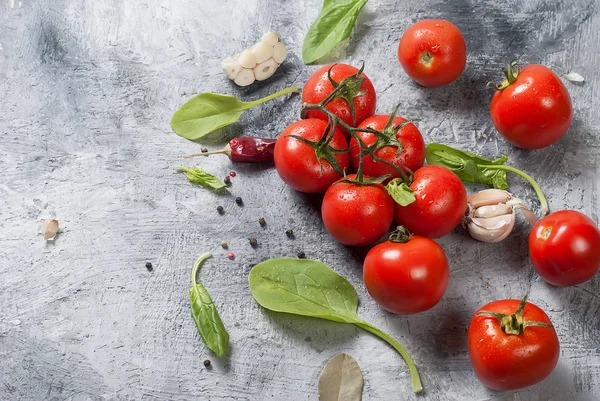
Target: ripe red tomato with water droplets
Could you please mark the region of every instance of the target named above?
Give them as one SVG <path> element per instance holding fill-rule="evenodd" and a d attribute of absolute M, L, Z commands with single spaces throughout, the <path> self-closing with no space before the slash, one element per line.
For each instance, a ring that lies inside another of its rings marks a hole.
<path fill-rule="evenodd" d="M 354 246 L 362 246 L 369 245 L 377 241 L 388 231 L 393 220 L 394 201 L 382 184 L 360 184 L 340 180 L 329 187 L 325 193 L 321 208 L 323 222 L 330 235 L 342 244 Z M 353 174 L 349 174 L 346 179 L 353 180 L 357 176 Z"/>
<path fill-rule="evenodd" d="M 423 166 L 425 159 L 425 144 L 421 133 L 412 122 L 401 127 L 394 136 L 402 145 L 404 149 L 398 154 L 398 146 L 383 146 L 375 151 L 376 156 L 391 163 L 404 171 L 407 175 Z M 401 173 L 394 168 L 381 162 L 374 161 L 370 155 L 365 155 L 363 162 L 363 173 L 373 177 L 380 177 L 388 174 L 394 177 L 401 177 Z M 357 128 L 371 128 L 380 131 L 384 131 L 390 119 L 390 115 L 375 115 L 367 118 Z M 360 162 L 358 141 L 353 137 L 350 141 L 349 145 L 350 149 L 350 161 L 355 171 L 357 170 Z M 355 134 L 369 147 L 377 142 L 376 134 L 360 131 Z M 395 127 L 407 122 L 405 118 L 399 117 L 395 117 L 392 122 L 389 132 L 383 132 L 390 135 Z"/>
<path fill-rule="evenodd" d="M 355 109 L 356 121 L 353 121 L 351 109 L 347 100 L 343 98 L 339 97 L 334 100 L 325 107 L 327 109 L 351 127 L 355 127 L 368 117 L 374 114 L 376 107 L 376 92 L 369 78 L 363 72 L 360 76 L 364 78 L 364 81 L 360 87 L 355 89 L 350 95 L 356 95 L 353 99 L 353 104 Z M 358 73 L 358 69 L 352 66 L 345 64 L 331 64 L 322 67 L 312 74 L 302 89 L 302 103 L 318 104 L 328 96 L 334 89 L 334 87 L 328 77 L 328 72 L 331 68 L 331 77 L 335 82 L 340 83 L 345 79 Z M 308 118 L 318 118 L 328 121 L 328 116 L 320 110 L 308 110 L 304 115 Z M 350 134 L 342 127 L 338 127 L 347 138 Z M 366 92 L 363 94 L 357 96 L 358 92 Z"/>
<path fill-rule="evenodd" d="M 444 167 L 433 165 L 428 165 L 416 170 L 412 183 L 408 187 L 414 191 L 416 200 L 405 207 L 395 203 L 395 219 L 398 224 L 403 226 L 413 234 L 425 236 L 431 238 L 438 238 L 448 234 L 461 222 L 467 208 L 467 195 L 463 183 L 453 172 Z"/>
<path fill-rule="evenodd" d="M 559 358 L 560 345 L 555 329 L 551 327 L 521 326 L 522 322 L 537 322 L 551 326 L 551 321 L 544 311 L 532 303 L 527 302 L 524 307 L 521 316 L 501 324 L 497 317 L 478 315 L 483 311 L 510 316 L 518 310 L 521 301 L 513 299 L 506 299 L 492 302 L 485 305 L 472 318 L 468 331 L 468 350 L 473 369 L 481 382 L 491 389 L 499 391 L 513 390 L 530 386 L 539 382 L 548 376 L 554 369 Z"/>
<path fill-rule="evenodd" d="M 458 78 L 466 66 L 466 42 L 459 28 L 447 20 L 437 20 L 427 19 L 416 22 L 405 31 L 398 46 L 398 58 L 407 75 L 419 84 L 426 87 L 436 87 L 448 84 Z"/>
<path fill-rule="evenodd" d="M 556 286 L 570 286 L 580 284 L 591 279 L 600 269 L 600 231 L 595 222 L 583 214 L 573 210 L 564 210 L 552 213 L 539 221 L 532 229 L 529 236 L 529 247 L 531 260 L 536 271 L 546 282 Z"/>
<path fill-rule="evenodd" d="M 412 314 L 424 311 L 432 308 L 441 300 L 447 287 L 450 273 L 446 256 L 442 248 L 434 241 L 428 238 L 414 235 L 409 237 L 405 242 L 396 242 L 389 240 L 375 246 L 368 252 L 363 265 L 363 276 L 365 285 L 370 295 L 381 307 L 390 312 L 400 314 Z"/>
<path fill-rule="evenodd" d="M 325 120 L 315 119 L 307 119 L 293 122 L 278 137 L 274 150 L 274 161 L 277 172 L 283 181 L 297 191 L 308 193 L 315 193 L 324 192 L 330 185 L 341 177 L 327 160 L 317 158 L 315 151 L 310 145 L 290 136 L 294 135 L 313 142 L 319 141 L 324 135 L 328 124 Z M 342 133 L 337 128 L 329 145 L 334 149 L 347 149 L 347 143 Z M 342 171 L 349 169 L 349 158 L 347 153 L 337 153 L 334 157 Z"/>
<path fill-rule="evenodd" d="M 493 123 L 500 134 L 513 145 L 525 149 L 538 149 L 551 145 L 560 139 L 567 131 L 571 124 L 573 117 L 573 113 L 571 101 L 568 91 L 558 76 L 548 68 L 542 65 L 532 64 L 525 67 L 518 72 L 513 69 L 514 64 L 509 70 L 515 72 L 516 78 L 507 72 L 507 80 L 500 85 L 503 89 L 496 91 L 491 101 L 490 112 Z"/>

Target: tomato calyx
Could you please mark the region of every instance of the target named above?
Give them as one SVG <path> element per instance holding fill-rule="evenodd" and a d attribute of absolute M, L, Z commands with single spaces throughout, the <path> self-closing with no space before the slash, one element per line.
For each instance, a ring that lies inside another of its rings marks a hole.
<path fill-rule="evenodd" d="M 324 159 L 330 164 L 337 174 L 341 176 L 345 176 L 345 171 L 340 166 L 335 157 L 335 155 L 348 152 L 350 149 L 335 149 L 330 144 L 334 137 L 336 130 L 336 120 L 329 119 L 327 126 L 321 138 L 317 141 L 312 141 L 297 135 L 288 135 L 288 136 L 301 141 L 311 147 L 315 152 L 316 157 L 319 162 L 321 176 L 323 173 L 323 165 L 321 161 Z"/>
<path fill-rule="evenodd" d="M 397 147 L 396 157 L 397 155 L 398 157 L 404 148 L 403 144 L 397 139 L 397 135 L 400 130 L 405 126 L 413 123 L 413 121 L 411 120 L 403 122 L 393 127 L 393 122 L 397 114 L 400 104 L 398 104 L 390 115 L 390 117 L 384 129 L 375 134 L 376 138 L 376 142 L 368 148 L 372 148 L 374 151 L 386 146 L 392 146 Z"/>
<path fill-rule="evenodd" d="M 496 90 L 501 91 L 507 88 L 516 81 L 518 76 L 519 72 L 515 67 L 519 64 L 521 64 L 519 60 L 512 60 L 507 67 L 503 68 L 503 72 L 506 78 L 503 82 L 498 85 L 492 81 L 488 82 L 488 86 L 493 86 Z"/>
<path fill-rule="evenodd" d="M 401 226 L 397 226 L 395 230 L 391 232 L 388 239 L 392 242 L 397 243 L 406 243 L 408 240 L 412 235 L 405 227 Z"/>
<path fill-rule="evenodd" d="M 509 315 L 496 312 L 484 311 L 480 311 L 477 316 L 493 317 L 497 319 L 504 333 L 511 335 L 521 335 L 527 327 L 539 327 L 552 328 L 554 325 L 541 322 L 524 320 L 523 315 L 523 311 L 527 302 L 528 295 L 526 295 L 521 301 L 518 308 L 514 313 Z"/>

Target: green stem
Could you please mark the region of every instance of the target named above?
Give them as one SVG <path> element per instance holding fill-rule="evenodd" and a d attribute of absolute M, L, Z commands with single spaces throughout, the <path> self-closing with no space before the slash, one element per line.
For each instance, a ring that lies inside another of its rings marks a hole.
<path fill-rule="evenodd" d="M 191 275 L 192 287 L 193 285 L 194 289 L 197 284 L 196 280 L 197 272 L 199 268 L 204 261 L 205 260 L 212 256 L 210 252 L 207 252 L 198 257 L 198 258 L 194 264 Z"/>
<path fill-rule="evenodd" d="M 539 199 L 540 200 L 542 216 L 543 217 L 547 214 L 549 210 L 549 206 L 547 201 L 540 187 L 534 179 L 530 176 L 522 171 L 512 167 L 503 165 L 476 165 L 480 168 L 491 169 L 503 170 L 512 172 L 520 176 L 530 183 Z"/>
<path fill-rule="evenodd" d="M 291 93 L 299 93 L 299 88 L 295 85 L 291 86 L 291 87 L 284 89 L 280 91 L 257 100 L 248 102 L 244 102 L 246 106 L 245 105 L 245 109 L 248 109 L 274 99 L 281 96 Z"/>
<path fill-rule="evenodd" d="M 416 365 L 408 353 L 401 344 L 388 334 L 364 321 L 359 321 L 354 324 L 366 330 L 379 337 L 391 345 L 402 357 L 405 361 L 411 374 L 411 381 L 414 393 L 420 393 L 423 389 L 420 377 Z"/>

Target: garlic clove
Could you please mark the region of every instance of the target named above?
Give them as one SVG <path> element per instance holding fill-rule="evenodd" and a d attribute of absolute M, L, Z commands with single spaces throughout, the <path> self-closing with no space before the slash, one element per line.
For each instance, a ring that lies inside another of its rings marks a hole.
<path fill-rule="evenodd" d="M 278 65 L 274 59 L 271 58 L 257 65 L 253 70 L 257 81 L 262 81 L 272 76 L 278 67 Z"/>
<path fill-rule="evenodd" d="M 273 55 L 273 59 L 279 64 L 280 64 L 284 61 L 287 56 L 287 51 L 285 46 L 283 42 L 279 42 L 274 46 Z"/>
<path fill-rule="evenodd" d="M 480 206 L 472 211 L 471 214 L 473 217 L 484 218 L 494 217 L 502 215 L 509 214 L 512 212 L 512 207 L 507 203 L 499 203 L 501 204 Z"/>
<path fill-rule="evenodd" d="M 486 218 L 471 218 L 467 226 L 469 232 L 472 237 L 478 240 L 489 243 L 495 243 L 503 240 L 512 232 L 516 220 L 514 211 L 510 214 Z"/>
<path fill-rule="evenodd" d="M 482 206 L 491 205 L 508 202 L 512 197 L 510 193 L 506 191 L 498 189 L 486 189 L 471 195 L 467 198 L 468 203 L 474 208 L 477 208 Z"/>
<path fill-rule="evenodd" d="M 273 56 L 273 46 L 268 45 L 262 42 L 256 44 L 250 49 L 255 56 L 255 60 L 258 65 Z"/>
<path fill-rule="evenodd" d="M 242 52 L 239 57 L 239 62 L 242 68 L 254 68 L 256 65 L 256 58 L 253 52 L 248 49 Z"/>
<path fill-rule="evenodd" d="M 47 241 L 50 240 L 54 240 L 58 232 L 59 226 L 58 221 L 54 219 L 45 219 L 42 225 L 41 232 L 42 236 L 43 234 L 43 239 Z"/>
<path fill-rule="evenodd" d="M 271 31 L 266 33 L 261 37 L 260 42 L 265 44 L 266 45 L 273 47 L 279 42 L 279 35 L 276 33 Z"/>
<path fill-rule="evenodd" d="M 238 74 L 235 78 L 234 82 L 238 85 L 241 86 L 247 86 L 251 84 L 255 81 L 255 77 L 254 73 L 252 69 L 249 69 L 243 68 Z"/>
<path fill-rule="evenodd" d="M 238 75 L 242 68 L 237 58 L 228 58 L 222 61 L 222 68 L 225 73 L 229 79 L 234 80 L 237 75 Z"/>

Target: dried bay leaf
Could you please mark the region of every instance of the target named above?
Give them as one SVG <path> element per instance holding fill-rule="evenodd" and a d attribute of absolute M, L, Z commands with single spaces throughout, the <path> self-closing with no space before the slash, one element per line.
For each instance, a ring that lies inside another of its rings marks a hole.
<path fill-rule="evenodd" d="M 318 385 L 319 401 L 362 401 L 363 384 L 364 384 L 362 372 L 356 360 L 351 356 L 345 353 L 339 353 L 328 361 L 320 375 Z"/>

